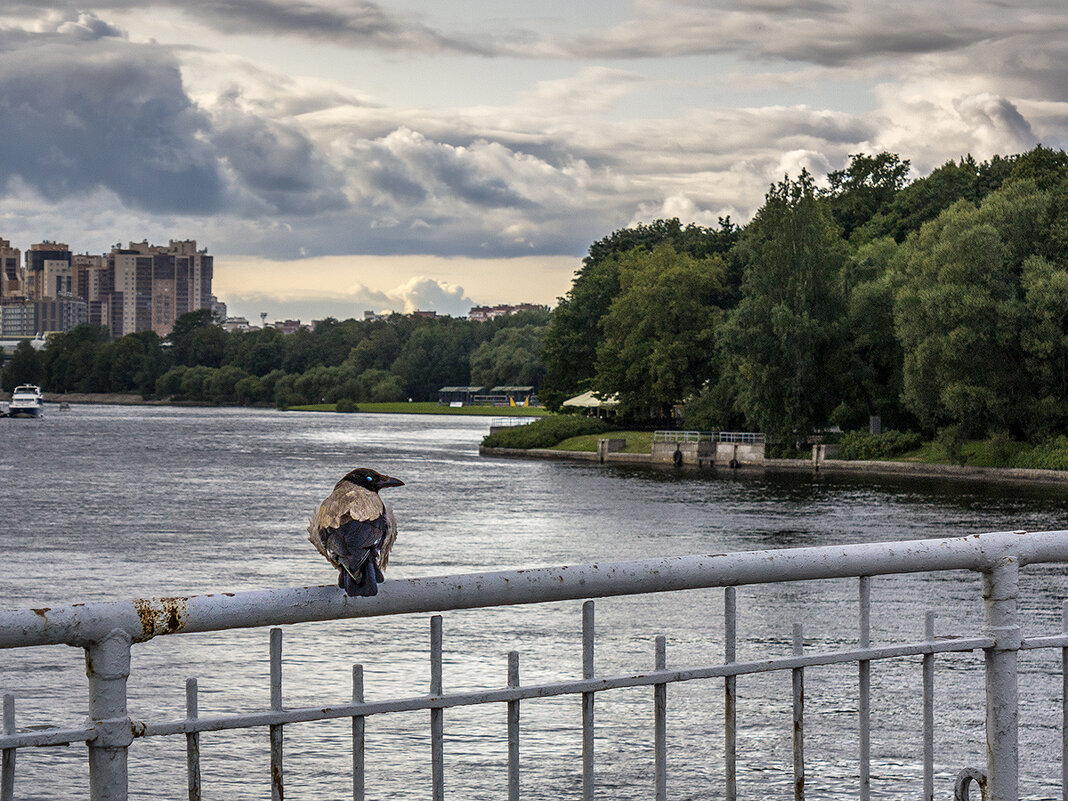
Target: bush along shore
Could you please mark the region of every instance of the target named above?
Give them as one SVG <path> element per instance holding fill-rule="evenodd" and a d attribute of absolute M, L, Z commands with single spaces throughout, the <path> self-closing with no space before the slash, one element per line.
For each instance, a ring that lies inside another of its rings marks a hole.
<path fill-rule="evenodd" d="M 925 442 L 919 434 L 891 431 L 876 435 L 854 432 L 844 435 L 826 451 L 834 456 L 816 461 L 804 451 L 795 451 L 796 458 L 765 458 L 762 469 L 816 470 L 977 480 L 1022 481 L 1037 483 L 1068 483 L 1068 437 L 1060 437 L 1038 446 L 1007 442 L 997 437 L 984 441 L 947 442 L 938 440 Z M 498 430 L 483 439 L 479 453 L 489 456 L 520 456 L 596 461 L 598 440 L 608 438 L 625 440 L 624 448 L 606 455 L 604 461 L 612 463 L 649 463 L 653 432 L 616 429 L 601 420 L 558 414 L 521 427 Z"/>

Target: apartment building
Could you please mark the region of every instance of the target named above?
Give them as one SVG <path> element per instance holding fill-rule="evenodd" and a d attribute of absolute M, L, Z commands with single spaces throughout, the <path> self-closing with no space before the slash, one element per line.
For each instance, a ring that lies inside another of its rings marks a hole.
<path fill-rule="evenodd" d="M 29 336 L 50 331 L 64 331 L 84 322 L 106 326 L 114 337 L 150 330 L 165 338 L 180 315 L 202 308 L 213 308 L 219 301 L 212 295 L 213 257 L 197 247 L 195 240 L 172 240 L 165 246 L 133 241 L 126 248 L 116 245 L 107 255 L 73 254 L 65 243 L 47 241 L 32 245 L 25 255 L 25 267 L 18 268 L 19 251 L 0 238 L 0 326 L 6 336 Z"/>

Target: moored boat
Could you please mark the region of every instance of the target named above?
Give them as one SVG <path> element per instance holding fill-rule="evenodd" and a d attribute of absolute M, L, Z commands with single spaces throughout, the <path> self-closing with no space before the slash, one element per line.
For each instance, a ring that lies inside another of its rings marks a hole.
<path fill-rule="evenodd" d="M 43 396 L 38 385 L 17 385 L 12 393 L 7 412 L 9 417 L 21 417 L 36 418 L 41 416 L 43 411 Z"/>

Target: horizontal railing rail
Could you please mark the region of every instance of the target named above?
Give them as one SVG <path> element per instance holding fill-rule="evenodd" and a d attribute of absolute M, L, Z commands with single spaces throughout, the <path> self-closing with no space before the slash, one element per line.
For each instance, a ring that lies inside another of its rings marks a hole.
<path fill-rule="evenodd" d="M 760 444 L 765 443 L 766 437 L 765 433 L 749 432 L 733 432 L 719 431 L 707 432 L 691 430 L 655 430 L 653 437 L 653 442 L 718 442 L 742 444 Z"/>
<path fill-rule="evenodd" d="M 184 734 L 187 738 L 190 799 L 200 798 L 199 734 L 260 726 L 270 730 L 274 798 L 282 798 L 282 732 L 286 724 L 352 718 L 354 799 L 363 799 L 363 720 L 370 715 L 423 711 L 431 714 L 433 799 L 443 799 L 443 709 L 499 703 L 508 706 L 509 798 L 518 798 L 519 703 L 565 695 L 582 696 L 583 776 L 584 798 L 593 796 L 593 703 L 597 693 L 624 688 L 653 687 L 656 712 L 656 798 L 666 798 L 664 723 L 667 687 L 673 683 L 717 679 L 724 681 L 726 798 L 735 798 L 736 678 L 751 674 L 790 670 L 793 676 L 795 799 L 804 798 L 804 671 L 810 667 L 850 664 L 859 665 L 860 799 L 870 798 L 870 671 L 872 662 L 914 656 L 923 657 L 924 798 L 933 797 L 934 659 L 937 654 L 983 650 L 986 676 L 988 749 L 985 780 L 990 799 L 1017 798 L 1018 766 L 1016 659 L 1017 651 L 1061 647 L 1068 682 L 1068 627 L 1056 635 L 1022 636 L 1016 614 L 1021 566 L 1068 561 L 1068 531 L 1031 533 L 1015 531 L 942 539 L 827 546 L 665 558 L 409 579 L 390 580 L 374 598 L 349 598 L 333 587 L 312 587 L 88 604 L 0 612 L 0 648 L 12 648 L 65 643 L 86 648 L 90 721 L 86 727 L 17 731 L 13 695 L 6 695 L 0 745 L 3 756 L 0 801 L 12 799 L 17 749 L 83 742 L 89 746 L 90 792 L 93 801 L 126 799 L 126 752 L 135 739 Z M 442 617 L 431 619 L 431 683 L 428 695 L 367 701 L 363 697 L 362 666 L 354 665 L 352 701 L 285 709 L 282 702 L 282 631 L 275 627 L 270 636 L 271 708 L 232 715 L 197 716 L 197 680 L 187 681 L 187 718 L 161 721 L 131 721 L 125 701 L 132 645 L 158 636 L 305 622 L 549 602 L 583 599 L 583 677 L 569 680 L 521 685 L 518 652 L 509 653 L 507 685 L 447 694 L 442 685 Z M 655 668 L 644 671 L 597 677 L 593 668 L 593 601 L 588 599 L 717 587 L 724 588 L 724 660 L 718 663 L 667 667 L 663 635 L 655 640 Z M 859 579 L 860 634 L 858 647 L 806 653 L 801 625 L 795 624 L 793 653 L 737 662 L 735 586 L 840 578 Z M 871 576 L 970 569 L 982 573 L 986 623 L 980 635 L 935 638 L 933 614 L 928 613 L 923 640 L 872 646 L 869 639 Z M 1063 751 L 1068 755 L 1068 726 Z"/>

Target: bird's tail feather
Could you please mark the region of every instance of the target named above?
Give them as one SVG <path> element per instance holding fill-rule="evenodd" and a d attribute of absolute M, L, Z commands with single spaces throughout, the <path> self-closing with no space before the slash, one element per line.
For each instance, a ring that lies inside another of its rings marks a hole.
<path fill-rule="evenodd" d="M 378 590 L 375 572 L 377 572 L 374 568 L 368 569 L 366 564 L 363 569 L 359 571 L 357 576 L 353 576 L 347 569 L 343 568 L 339 571 L 338 586 L 344 590 L 349 597 L 355 596 L 368 597 L 377 595 Z"/>

